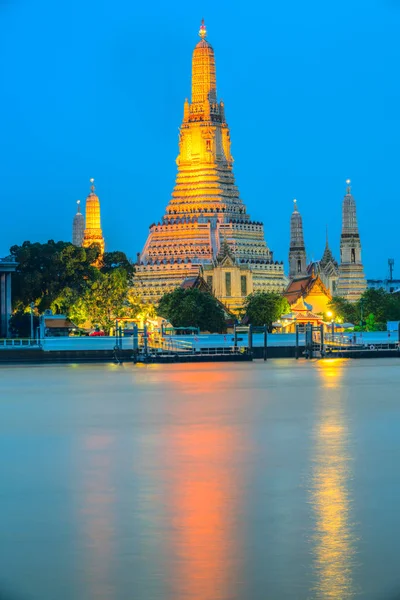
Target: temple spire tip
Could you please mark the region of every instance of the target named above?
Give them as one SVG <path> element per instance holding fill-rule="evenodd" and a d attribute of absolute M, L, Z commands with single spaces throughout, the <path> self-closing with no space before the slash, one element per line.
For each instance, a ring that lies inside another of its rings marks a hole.
<path fill-rule="evenodd" d="M 94 178 L 90 178 L 91 188 L 91 192 L 94 193 L 95 189 L 94 182 Z"/>
<path fill-rule="evenodd" d="M 297 199 L 293 199 L 294 209 L 295 212 L 299 212 L 297 210 Z"/>
<path fill-rule="evenodd" d="M 351 192 L 351 180 L 349 179 L 346 180 L 347 188 L 347 194 L 350 194 Z"/>
<path fill-rule="evenodd" d="M 207 35 L 207 32 L 206 27 L 204 21 L 204 17 L 201 22 L 200 30 L 199 31 L 199 35 L 201 39 L 205 39 Z"/>

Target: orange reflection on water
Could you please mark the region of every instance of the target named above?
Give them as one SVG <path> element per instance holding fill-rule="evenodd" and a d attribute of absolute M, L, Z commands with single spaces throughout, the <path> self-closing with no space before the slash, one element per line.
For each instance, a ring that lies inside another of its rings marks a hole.
<path fill-rule="evenodd" d="M 111 456 L 111 450 L 113 442 L 113 437 L 109 435 L 92 434 L 84 440 L 84 451 L 81 456 L 84 467 L 83 471 L 85 476 L 84 487 L 84 502 L 81 512 L 83 517 L 85 537 L 86 561 L 85 573 L 88 590 L 87 597 L 95 599 L 109 597 L 113 597 L 113 586 L 111 582 L 110 566 L 114 551 L 113 542 L 114 537 L 113 506 L 115 499 L 115 493 L 110 483 L 112 467 Z"/>
<path fill-rule="evenodd" d="M 179 574 L 175 574 L 175 583 L 179 583 L 176 597 L 202 600 L 226 597 L 229 576 L 228 559 L 232 551 L 230 547 L 234 542 L 231 529 L 232 521 L 231 514 L 235 493 L 235 483 L 227 465 L 223 465 L 234 450 L 232 432 L 228 429 L 217 428 L 215 429 L 197 429 L 177 434 L 171 449 L 175 454 L 177 471 L 173 480 L 173 510 L 176 517 L 175 525 L 176 529 L 174 552 L 179 556 Z"/>
<path fill-rule="evenodd" d="M 224 422 L 218 423 L 216 419 L 224 415 L 224 404 L 236 401 L 223 394 L 225 373 L 208 369 L 204 374 L 189 369 L 175 374 L 176 380 L 181 382 L 186 392 L 188 383 L 195 382 L 197 388 L 190 391 L 197 397 L 190 396 L 182 406 L 179 416 L 180 423 L 168 436 L 166 460 L 172 474 L 167 493 L 167 508 L 172 514 L 174 526 L 170 546 L 171 555 L 175 558 L 172 567 L 173 600 L 216 600 L 235 596 L 235 591 L 231 589 L 231 583 L 237 575 L 238 560 L 236 539 L 238 502 L 241 492 L 240 483 L 237 479 L 237 466 L 234 459 L 243 449 L 237 429 Z M 221 390 L 216 391 L 215 384 L 221 385 Z M 230 380 L 236 377 L 234 373 L 229 373 Z"/>
<path fill-rule="evenodd" d="M 319 409 L 320 419 L 315 432 L 315 465 L 312 484 L 312 502 L 316 517 L 315 550 L 315 563 L 317 571 L 317 597 L 341 599 L 353 598 L 355 593 L 352 580 L 353 558 L 355 553 L 354 544 L 354 536 L 350 519 L 351 500 L 348 483 L 351 476 L 349 451 L 347 445 L 348 430 L 346 420 L 344 390 L 341 385 L 345 362 L 340 360 L 319 361 L 319 373 L 323 383 Z"/>

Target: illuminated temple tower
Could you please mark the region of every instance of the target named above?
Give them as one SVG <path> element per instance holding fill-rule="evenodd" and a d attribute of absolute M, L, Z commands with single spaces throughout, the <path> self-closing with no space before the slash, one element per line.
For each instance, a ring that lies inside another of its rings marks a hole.
<path fill-rule="evenodd" d="M 72 243 L 76 246 L 82 246 L 83 242 L 85 225 L 85 220 L 80 208 L 80 199 L 77 202 L 77 212 L 73 220 L 73 224 Z"/>
<path fill-rule="evenodd" d="M 340 247 L 340 255 L 339 276 L 337 284 L 336 295 L 344 298 L 352 302 L 357 301 L 365 290 L 367 286 L 361 259 L 361 246 L 356 215 L 356 206 L 354 198 L 351 193 L 350 180 L 347 180 L 347 192 L 344 197 L 342 209 L 342 229 Z"/>
<path fill-rule="evenodd" d="M 188 277 L 202 276 L 218 298 L 234 311 L 241 306 L 245 296 L 254 291 L 263 290 L 282 291 L 286 284 L 282 263 L 274 262 L 272 253 L 265 241 L 263 223 L 252 221 L 235 185 L 229 128 L 226 122 L 224 103 L 217 100 L 215 59 L 213 48 L 206 39 L 206 30 L 203 21 L 199 34 L 201 39 L 194 49 L 192 61 L 192 91 L 191 104 L 186 98 L 179 140 L 178 171 L 175 187 L 161 222 L 151 225 L 149 235 L 136 268 L 135 285 L 145 301 L 156 302 L 166 292 L 178 286 Z"/>
<path fill-rule="evenodd" d="M 101 227 L 100 212 L 100 202 L 98 196 L 95 194 L 94 179 L 91 179 L 91 190 L 86 199 L 86 209 L 85 213 L 86 217 L 86 226 L 84 232 L 82 247 L 88 247 L 96 243 L 100 248 L 102 255 L 104 252 L 105 244 Z"/>
<path fill-rule="evenodd" d="M 294 199 L 294 209 L 291 217 L 290 228 L 291 237 L 290 237 L 289 260 L 289 279 L 294 279 L 299 277 L 303 277 L 307 275 L 306 252 L 304 241 L 302 218 L 297 208 L 297 201 Z"/>

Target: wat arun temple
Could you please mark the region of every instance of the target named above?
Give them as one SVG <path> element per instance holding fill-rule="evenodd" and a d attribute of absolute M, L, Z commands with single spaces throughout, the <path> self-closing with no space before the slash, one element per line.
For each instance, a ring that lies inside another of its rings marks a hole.
<path fill-rule="evenodd" d="M 304 240 L 302 218 L 295 199 L 290 223 L 289 276 L 285 277 L 283 262 L 274 261 L 272 252 L 266 243 L 263 223 L 251 219 L 235 185 L 229 128 L 226 121 L 224 103 L 217 99 L 215 58 L 213 48 L 207 40 L 206 28 L 203 21 L 199 33 L 200 39 L 194 50 L 192 60 L 192 98 L 184 102 L 183 122 L 180 128 L 176 183 L 162 220 L 152 224 L 143 250 L 138 254 L 133 285 L 137 294 L 146 303 L 157 304 L 163 295 L 179 287 L 188 288 L 195 287 L 212 292 L 230 313 L 239 313 L 247 296 L 253 292 L 272 291 L 283 294 L 291 306 L 303 300 L 318 313 L 326 312 L 333 297 L 340 296 L 351 302 L 357 302 L 367 287 L 361 256 L 361 245 L 356 214 L 356 206 L 349 180 L 342 204 L 342 231 L 340 241 L 340 264 L 336 261 L 326 238 L 326 246 L 321 260 L 308 262 Z M 86 199 L 85 216 L 81 213 L 80 202 L 73 223 L 73 244 L 85 247 L 96 244 L 100 250 L 99 263 L 105 250 L 100 214 L 100 201 L 91 178 L 90 192 Z"/>
<path fill-rule="evenodd" d="M 183 120 L 180 130 L 176 184 L 162 220 L 151 225 L 148 238 L 136 264 L 135 288 L 144 301 L 156 304 L 161 296 L 181 285 L 203 282 L 226 307 L 234 311 L 242 307 L 244 298 L 250 293 L 260 291 L 271 291 L 282 292 L 288 283 L 284 273 L 283 262 L 274 261 L 272 252 L 266 243 L 263 223 L 252 220 L 240 196 L 234 180 L 230 133 L 226 120 L 224 103 L 217 98 L 215 57 L 213 48 L 207 40 L 206 28 L 203 21 L 199 33 L 200 39 L 194 50 L 192 60 L 192 91 L 191 102 L 185 99 Z"/>

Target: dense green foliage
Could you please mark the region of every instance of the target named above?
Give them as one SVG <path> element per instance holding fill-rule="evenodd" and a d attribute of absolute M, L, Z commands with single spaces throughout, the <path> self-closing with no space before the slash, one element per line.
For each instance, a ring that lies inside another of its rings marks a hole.
<path fill-rule="evenodd" d="M 117 318 L 123 317 L 134 318 L 144 308 L 139 299 L 132 297 L 130 288 L 134 267 L 123 252 L 105 253 L 97 267 L 98 250 L 95 246 L 88 248 L 77 247 L 70 243 L 50 240 L 45 244 L 25 242 L 20 246 L 13 246 L 10 251 L 18 263 L 17 271 L 13 276 L 13 297 L 14 315 L 11 323 L 12 331 L 21 336 L 30 331 L 29 305 L 35 303 L 35 314 L 40 314 L 50 308 L 55 314 L 67 314 L 76 325 L 99 326 L 107 333 Z"/>
<path fill-rule="evenodd" d="M 247 316 L 249 323 L 255 326 L 260 326 L 267 325 L 269 331 L 272 331 L 272 323 L 276 321 L 284 314 L 290 313 L 290 307 L 286 299 L 276 292 L 255 292 L 247 297 L 244 305 L 245 315 Z"/>
<path fill-rule="evenodd" d="M 31 317 L 30 312 L 24 312 L 20 310 L 14 313 L 11 317 L 9 326 L 10 326 L 11 335 L 16 336 L 23 338 L 31 338 Z M 35 337 L 36 328 L 39 326 L 39 319 L 37 315 L 33 315 L 33 332 Z"/>
<path fill-rule="evenodd" d="M 334 297 L 329 306 L 334 315 L 335 319 L 339 318 L 346 322 L 355 324 L 357 329 L 360 328 L 370 331 L 381 330 L 386 329 L 386 321 L 400 321 L 400 294 L 391 294 L 382 289 L 378 289 L 370 288 L 365 291 L 359 301 L 355 303 L 351 303 L 342 298 Z"/>
<path fill-rule="evenodd" d="M 177 288 L 173 292 L 167 293 L 161 298 L 158 306 L 157 313 L 168 320 L 175 327 L 199 327 L 201 331 L 218 332 L 222 332 L 226 331 L 225 316 L 222 306 L 210 292 L 203 292 L 197 289 L 185 289 Z"/>
<path fill-rule="evenodd" d="M 55 242 L 51 240 L 44 244 L 25 242 L 20 246 L 14 246 L 9 250 L 18 263 L 17 271 L 13 277 L 13 305 L 15 309 L 24 310 L 33 302 L 40 312 L 50 308 L 59 297 L 67 294 L 71 297 L 78 297 L 84 290 L 89 282 L 95 280 L 98 270 L 92 266 L 98 256 L 98 252 L 96 248 L 85 249 L 66 242 Z"/>

